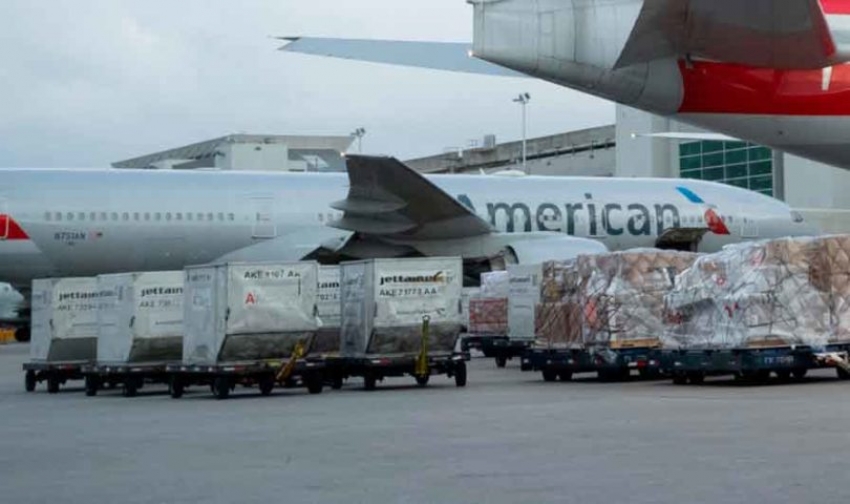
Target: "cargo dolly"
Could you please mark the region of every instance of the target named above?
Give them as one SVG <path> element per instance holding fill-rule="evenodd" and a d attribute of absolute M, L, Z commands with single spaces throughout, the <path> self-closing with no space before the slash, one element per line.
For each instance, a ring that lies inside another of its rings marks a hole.
<path fill-rule="evenodd" d="M 802 380 L 810 369 L 835 368 L 839 378 L 843 380 L 850 379 L 850 364 L 847 359 L 850 354 L 850 343 L 840 345 L 829 345 L 824 348 L 814 348 L 810 346 L 800 346 L 753 348 L 713 349 L 679 349 L 665 351 L 664 359 L 665 365 L 675 384 L 700 384 L 709 376 L 733 375 L 736 380 L 749 383 L 765 383 L 772 374 L 784 382 L 791 379 Z"/>
<path fill-rule="evenodd" d="M 123 397 L 135 397 L 140 389 L 147 384 L 170 384 L 170 377 L 167 370 L 168 362 L 148 362 L 146 363 L 106 363 L 88 364 L 82 367 L 82 373 L 85 379 L 85 392 L 87 396 L 94 396 L 106 386 L 113 388 L 121 384 Z"/>
<path fill-rule="evenodd" d="M 450 378 L 454 378 L 457 387 L 465 387 L 467 383 L 467 370 L 466 361 L 470 358 L 467 352 L 429 352 L 430 328 L 430 318 L 426 315 L 423 319 L 419 351 L 416 355 L 408 353 L 387 355 L 369 354 L 354 356 L 334 356 L 327 359 L 327 374 L 334 389 L 340 389 L 345 379 L 356 376 L 364 378 L 364 390 L 374 390 L 378 382 L 387 377 L 413 376 L 420 387 L 427 387 L 431 375 L 445 374 Z"/>
<path fill-rule="evenodd" d="M 638 371 L 640 377 L 646 379 L 659 378 L 662 374 L 662 353 L 659 348 L 649 347 L 620 348 L 600 347 L 583 348 L 579 347 L 563 348 L 546 348 L 532 347 L 523 355 L 521 370 L 526 371 L 541 371 L 544 380 L 550 382 L 558 380 L 567 381 L 572 379 L 573 374 L 596 372 L 601 381 L 617 381 L 629 379 L 633 371 Z"/>
<path fill-rule="evenodd" d="M 23 364 L 23 370 L 25 373 L 25 391 L 30 392 L 35 391 L 36 385 L 43 381 L 47 381 L 47 389 L 48 393 L 54 394 L 59 392 L 60 386 L 65 384 L 68 380 L 83 380 L 82 367 L 90 362 L 88 361 L 59 361 L 55 362 L 31 362 Z"/>
<path fill-rule="evenodd" d="M 512 360 L 515 357 L 521 357 L 531 345 L 533 341 L 530 339 L 510 339 L 508 336 L 502 335 L 473 334 L 464 336 L 461 340 L 461 348 L 463 352 L 468 352 L 472 349 L 476 349 L 480 351 L 488 358 L 495 358 L 497 367 L 502 368 L 506 366 L 508 360 Z"/>
<path fill-rule="evenodd" d="M 262 396 L 269 396 L 277 384 L 283 384 L 299 378 L 305 385 L 310 394 L 320 394 L 324 386 L 326 362 L 323 357 L 311 357 L 295 356 L 285 363 L 278 360 L 239 362 L 230 362 L 211 365 L 169 364 L 166 369 L 171 397 L 176 399 L 182 397 L 187 387 L 200 385 L 209 387 L 215 398 L 225 400 L 238 385 L 252 386 L 257 385 Z"/>

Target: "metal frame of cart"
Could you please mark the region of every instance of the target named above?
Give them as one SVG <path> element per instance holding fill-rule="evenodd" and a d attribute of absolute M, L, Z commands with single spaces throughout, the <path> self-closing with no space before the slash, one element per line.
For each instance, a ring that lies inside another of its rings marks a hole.
<path fill-rule="evenodd" d="M 169 378 L 169 389 L 172 398 L 181 398 L 188 387 L 197 385 L 208 386 L 216 399 L 227 399 L 237 385 L 257 386 L 261 395 L 265 396 L 270 395 L 277 384 L 299 378 L 306 386 L 309 394 L 318 394 L 322 392 L 324 385 L 326 365 L 325 359 L 308 357 L 296 360 L 290 374 L 280 378 L 281 369 L 287 365 L 279 361 L 233 362 L 197 365 L 187 364 L 171 364 L 166 367 Z"/>
<path fill-rule="evenodd" d="M 352 377 L 362 377 L 364 381 L 364 389 L 369 390 L 374 390 L 378 382 L 388 377 L 413 376 L 419 386 L 427 386 L 431 376 L 444 374 L 454 379 L 457 387 L 464 387 L 467 382 L 467 368 L 466 364 L 467 356 L 463 353 L 454 353 L 450 354 L 428 354 L 427 359 L 427 369 L 422 369 L 421 356 L 413 355 L 369 355 L 353 357 L 328 357 L 327 362 L 327 374 L 335 390 L 341 388 L 345 379 Z"/>
<path fill-rule="evenodd" d="M 82 369 L 84 365 L 89 364 L 89 361 L 64 361 L 62 362 L 31 362 L 23 364 L 23 370 L 25 373 L 25 391 L 30 392 L 35 391 L 37 384 L 43 381 L 47 381 L 47 389 L 48 393 L 54 394 L 59 392 L 61 386 L 70 380 L 83 380 Z"/>

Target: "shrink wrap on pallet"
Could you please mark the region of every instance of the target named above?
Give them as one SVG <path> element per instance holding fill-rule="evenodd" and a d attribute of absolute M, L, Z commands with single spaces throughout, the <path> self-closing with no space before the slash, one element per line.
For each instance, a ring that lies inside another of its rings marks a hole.
<path fill-rule="evenodd" d="M 473 334 L 507 335 L 508 327 L 508 302 L 507 298 L 487 298 L 479 297 L 470 299 L 469 306 L 469 311 L 470 319 L 468 333 Z"/>
<path fill-rule="evenodd" d="M 821 346 L 850 340 L 850 330 L 848 268 L 850 253 L 850 237 L 841 235 L 812 238 L 787 238 L 729 246 L 720 252 L 700 258 L 691 269 L 680 275 L 676 288 L 666 296 L 667 336 L 671 345 L 694 348 L 737 348 L 800 345 Z"/>
<path fill-rule="evenodd" d="M 480 297 L 489 299 L 502 298 L 507 298 L 509 293 L 509 275 L 507 271 L 494 271 L 480 274 Z"/>

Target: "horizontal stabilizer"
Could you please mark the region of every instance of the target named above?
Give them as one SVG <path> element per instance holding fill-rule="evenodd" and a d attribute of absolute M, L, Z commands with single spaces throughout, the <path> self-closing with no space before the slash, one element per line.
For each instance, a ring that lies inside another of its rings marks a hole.
<path fill-rule="evenodd" d="M 519 73 L 484 61 L 471 56 L 471 43 L 458 43 L 349 39 L 303 37 L 277 37 L 290 42 L 279 49 L 290 52 L 385 64 L 478 74 L 513 77 L 528 77 Z"/>
<path fill-rule="evenodd" d="M 632 138 L 644 137 L 677 140 L 695 140 L 718 141 L 735 141 L 739 142 L 744 140 L 720 133 L 702 132 L 660 132 L 656 133 L 633 133 Z"/>

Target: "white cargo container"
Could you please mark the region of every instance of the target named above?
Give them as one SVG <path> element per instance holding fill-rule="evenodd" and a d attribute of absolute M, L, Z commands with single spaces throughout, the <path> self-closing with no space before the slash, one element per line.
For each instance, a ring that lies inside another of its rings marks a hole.
<path fill-rule="evenodd" d="M 32 321 L 30 354 L 33 361 L 46 362 L 71 361 L 92 361 L 96 359 L 98 328 L 98 311 L 102 302 L 110 293 L 99 291 L 95 277 L 85 278 L 37 279 L 32 281 Z"/>
<path fill-rule="evenodd" d="M 183 293 L 184 271 L 169 271 L 102 275 L 97 278 L 99 291 L 112 293 L 104 301 L 98 315 L 99 329 L 97 352 L 99 363 L 133 363 L 178 361 L 182 360 L 183 340 Z"/>
<path fill-rule="evenodd" d="M 533 339 L 535 335 L 535 314 L 536 306 L 540 300 L 540 289 L 542 278 L 542 265 L 538 264 L 529 265 L 508 265 L 508 335 L 510 339 Z"/>
<path fill-rule="evenodd" d="M 317 306 L 320 325 L 311 348 L 311 353 L 329 354 L 338 352 L 340 347 L 340 266 L 320 266 L 319 271 L 318 296 Z"/>
<path fill-rule="evenodd" d="M 342 354 L 347 357 L 368 354 L 412 354 L 420 351 L 423 316 L 430 318 L 429 351 L 434 352 L 452 352 L 455 347 L 461 324 L 462 259 L 458 258 L 438 258 L 380 259 L 343 263 L 341 270 L 341 310 Z"/>
<path fill-rule="evenodd" d="M 282 262 L 278 263 L 231 263 L 218 265 L 186 267 L 185 274 L 183 360 L 186 364 L 217 364 L 222 362 L 251 361 L 288 358 L 296 343 L 302 340 L 309 348 L 319 324 L 317 313 L 318 265 L 314 262 Z"/>

